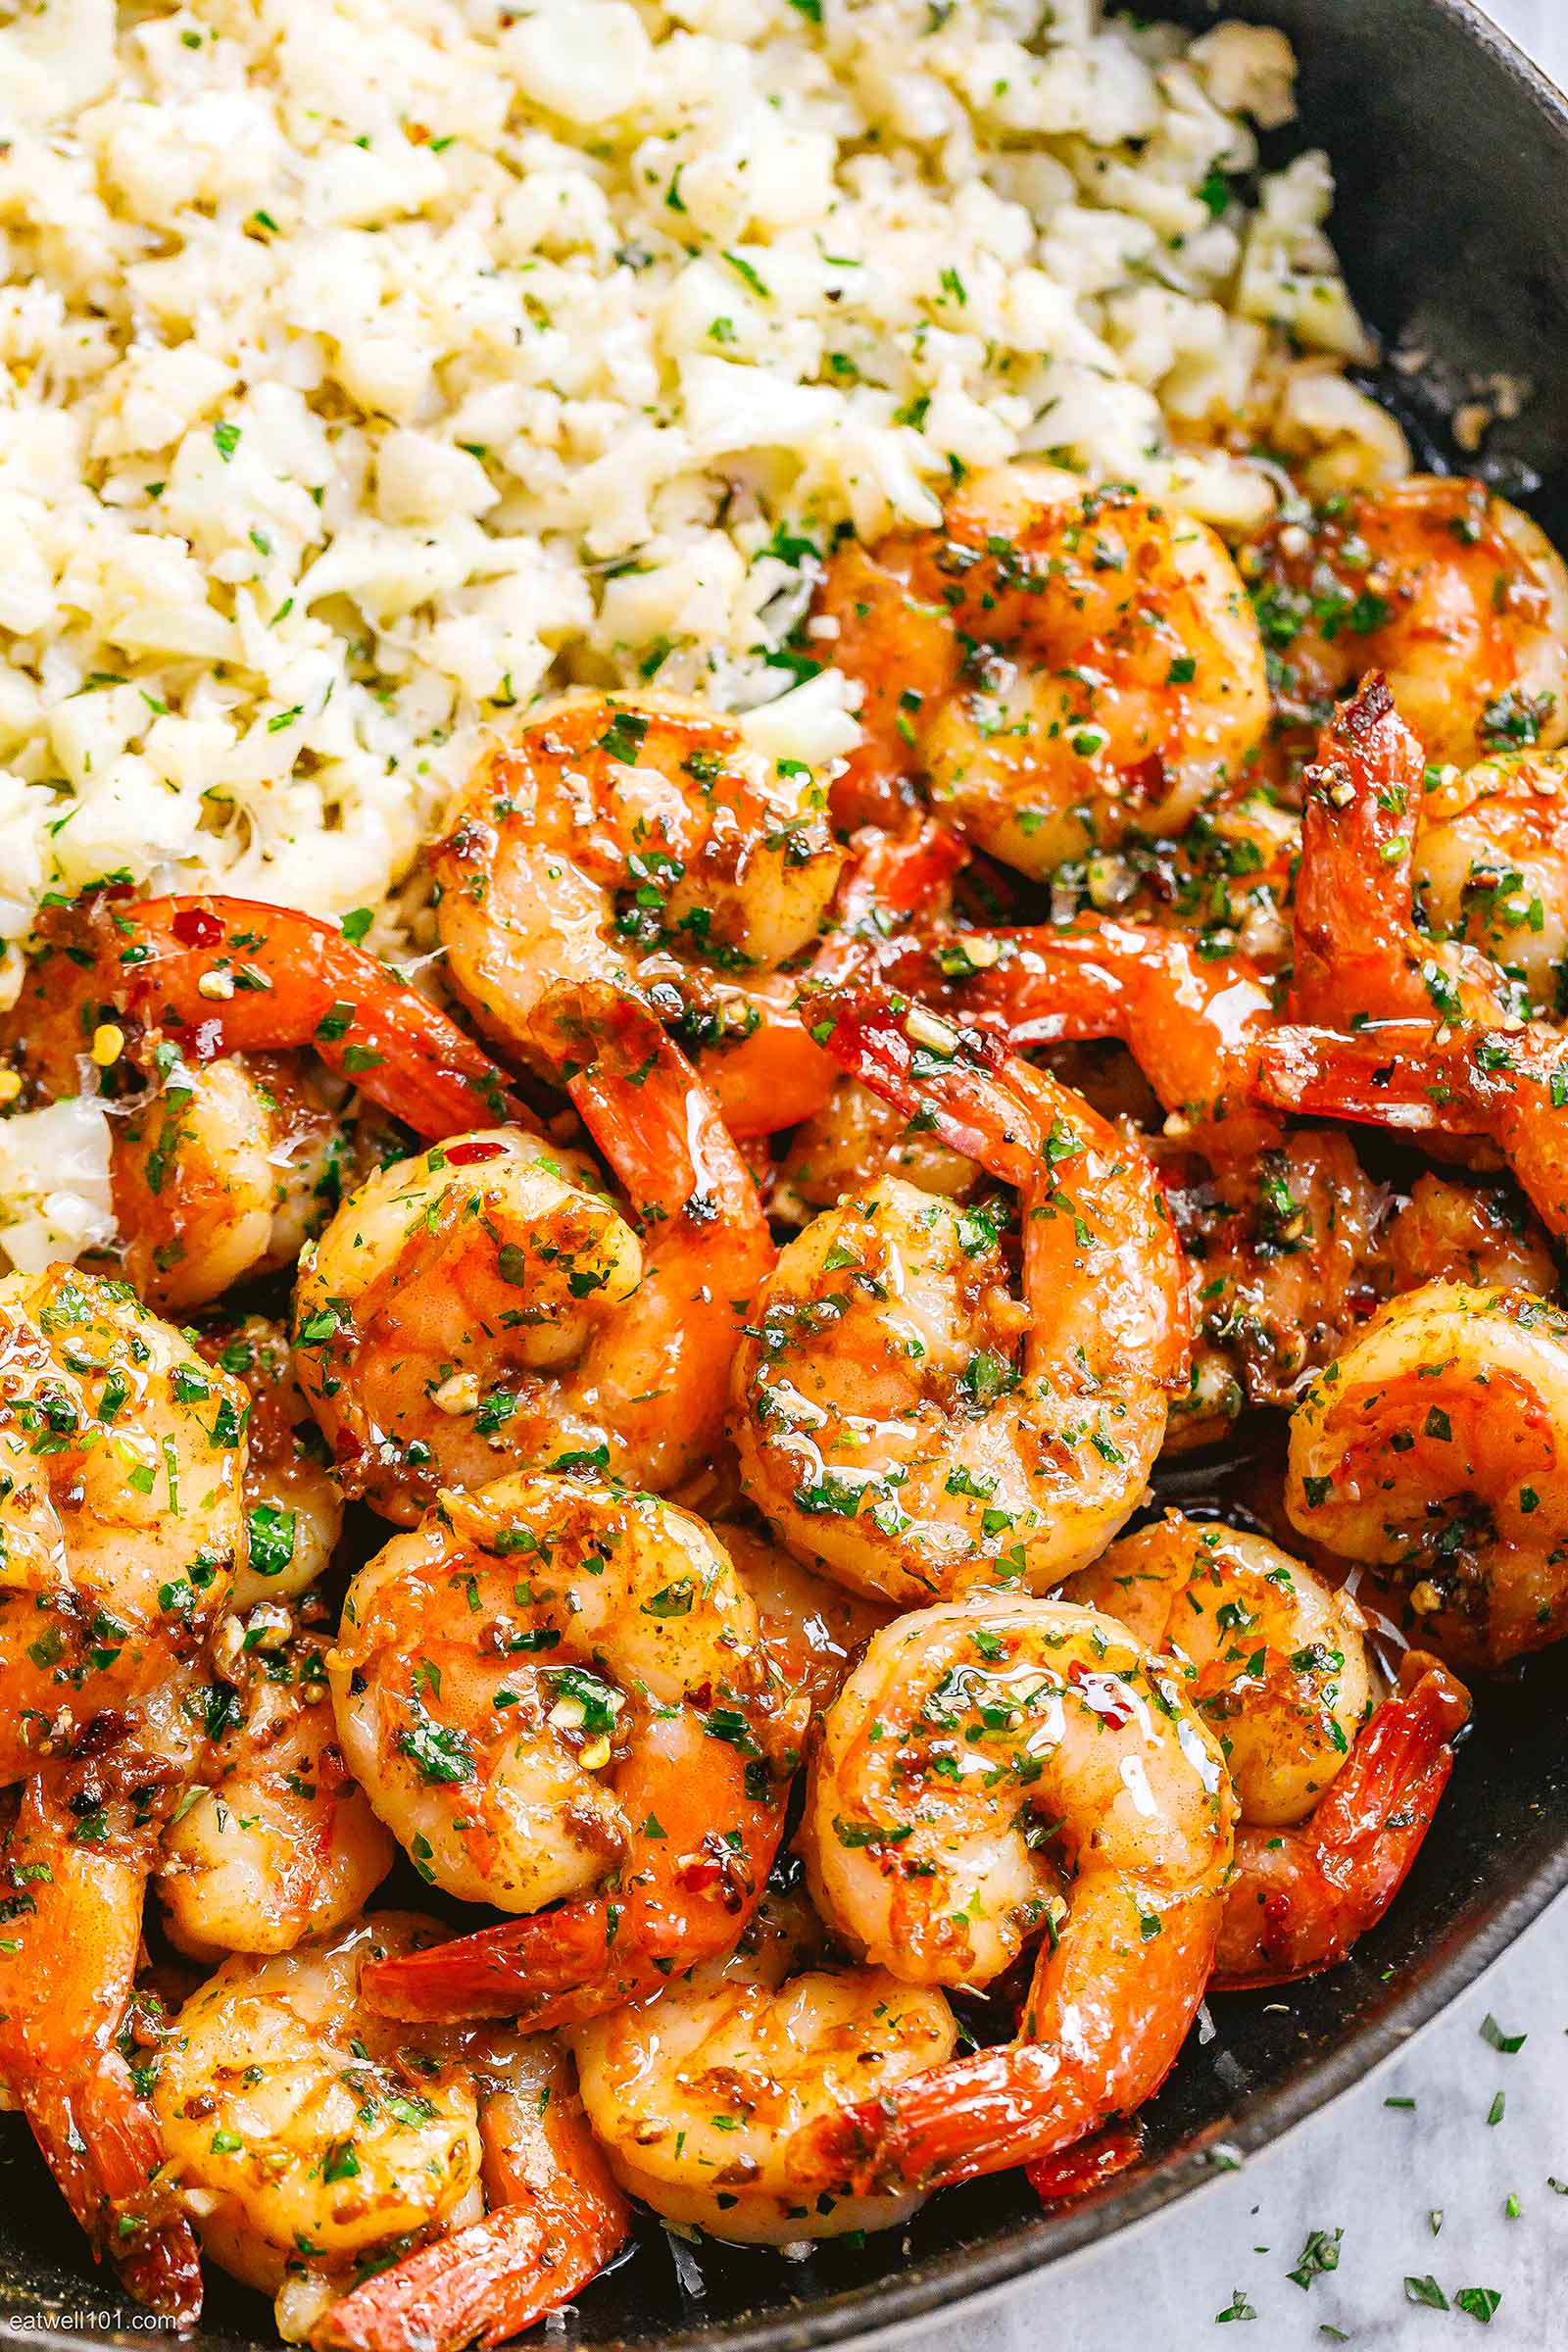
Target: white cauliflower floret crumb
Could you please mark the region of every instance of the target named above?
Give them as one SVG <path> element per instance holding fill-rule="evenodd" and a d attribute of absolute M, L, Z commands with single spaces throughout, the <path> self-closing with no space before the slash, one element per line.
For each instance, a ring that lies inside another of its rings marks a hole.
<path fill-rule="evenodd" d="M 952 10 L 916 0 L 530 0 L 505 13 L 477 0 L 204 0 L 159 13 L 58 0 L 0 27 L 0 354 L 7 409 L 0 438 L 0 948 L 25 934 L 40 894 L 115 875 L 159 888 L 212 883 L 331 913 L 387 897 L 485 732 L 563 683 L 648 680 L 746 710 L 778 756 L 832 760 L 854 742 L 854 698 L 830 667 L 792 693 L 803 659 L 774 660 L 835 533 L 931 524 L 962 473 L 1041 450 L 1243 527 L 1274 497 L 1267 470 L 1194 438 L 1266 443 L 1282 383 L 1292 383 L 1289 426 L 1335 465 L 1396 462 L 1333 389 L 1335 365 L 1368 350 L 1322 230 L 1331 191 L 1323 161 L 1307 156 L 1244 199 L 1259 124 L 1288 116 L 1294 62 L 1280 35 L 1223 24 L 1200 38 L 1102 15 L 1091 0 L 969 0 Z M 1289 377 L 1303 345 L 1333 379 Z"/>

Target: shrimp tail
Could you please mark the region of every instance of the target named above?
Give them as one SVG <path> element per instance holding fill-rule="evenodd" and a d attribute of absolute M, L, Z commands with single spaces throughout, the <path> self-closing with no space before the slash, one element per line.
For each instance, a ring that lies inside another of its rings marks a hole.
<path fill-rule="evenodd" d="M 1113 2122 L 1097 2134 L 1052 2156 L 1041 2158 L 1025 2168 L 1031 2185 L 1044 2204 L 1051 2205 L 1085 2197 L 1111 2181 L 1140 2160 L 1144 2152 L 1144 2132 L 1137 2118 Z"/>
<path fill-rule="evenodd" d="M 1487 1124 L 1484 1107 L 1474 1102 L 1466 1079 L 1470 1064 L 1462 1047 L 1434 1045 L 1431 1022 L 1399 1019 L 1348 1034 L 1333 1029 L 1300 1025 L 1283 1026 L 1260 1043 L 1254 1085 L 1263 1102 L 1307 1117 L 1330 1117 L 1400 1132 L 1474 1136 Z"/>
<path fill-rule="evenodd" d="M 970 1027 L 959 1027 L 900 996 L 875 989 L 846 986 L 815 997 L 806 1013 L 836 1062 L 878 1096 L 910 1116 L 921 1114 L 940 1142 L 984 1165 L 991 1174 L 1021 1187 L 1039 1180 L 1038 1122 L 1032 1103 L 1014 1094 L 1007 1082 L 1008 1058 L 1000 1042 Z"/>
<path fill-rule="evenodd" d="M 1386 677 L 1372 670 L 1349 700 L 1336 708 L 1320 736 L 1317 762 L 1305 769 L 1301 852 L 1294 904 L 1295 964 L 1291 1011 L 1300 1021 L 1335 1019 L 1359 1006 L 1376 1014 L 1419 1016 L 1432 1008 L 1416 960 L 1411 847 L 1426 762 L 1420 745 L 1397 713 Z"/>
<path fill-rule="evenodd" d="M 568 2301 L 597 2275 L 624 2235 L 624 2224 L 612 2235 L 558 2213 L 543 2215 L 528 2204 L 503 2207 L 412 2254 L 390 2270 L 374 2277 L 333 2307 L 316 2335 L 317 2345 L 351 2352 L 457 2352 L 476 2341 L 489 2352 Z"/>
<path fill-rule="evenodd" d="M 1454 1763 L 1453 1738 L 1469 1717 L 1469 1694 L 1447 1668 L 1421 1652 L 1406 1657 L 1400 1690 L 1378 1708 L 1355 1742 L 1353 1753 L 1307 1823 L 1295 1834 L 1244 1828 L 1237 1839 L 1237 1874 L 1227 1898 L 1213 1981 L 1221 1990 L 1283 1983 L 1333 1966 L 1383 1917 L 1415 1860 Z"/>
<path fill-rule="evenodd" d="M 535 1034 L 564 1077 L 566 1090 L 645 1223 L 662 1227 L 677 1219 L 697 1230 L 721 1223 L 727 1233 L 743 1235 L 757 1257 L 759 1278 L 770 1266 L 773 1254 L 754 1178 L 696 1071 L 646 1004 L 602 983 L 558 985 L 535 1013 Z"/>
<path fill-rule="evenodd" d="M 1102 1899 L 1081 1893 L 1055 1949 L 1043 1948 L 1019 2039 L 916 2076 L 885 2096 L 849 2109 L 819 2128 L 811 2153 L 826 2173 L 852 2194 L 923 2191 L 1055 2157 L 1151 2098 L 1174 2064 L 1201 1997 L 1214 1947 L 1219 1904 L 1209 1894 L 1151 1898 L 1128 1936 L 1124 1887 Z M 1102 1915 L 1115 1906 L 1115 1930 Z"/>
<path fill-rule="evenodd" d="M 143 2305 L 188 2326 L 199 2317 L 203 2303 L 199 2248 L 189 2222 L 174 2209 L 159 2173 L 165 2159 L 157 2125 L 149 2107 L 136 2093 L 127 2068 L 116 2050 L 102 2054 L 91 2073 L 25 2089 L 22 2098 L 34 2137 L 79 2226 L 103 2258 L 110 2260 L 129 2292 Z"/>
<path fill-rule="evenodd" d="M 735 1746 L 704 1739 L 704 1769 L 694 1767 L 684 1710 L 649 1720 L 617 1786 L 618 1799 L 631 1820 L 656 1819 L 662 1834 L 613 1894 L 565 1903 L 368 1968 L 362 1980 L 368 1999 L 379 2013 L 405 2020 L 443 2021 L 475 2017 L 516 2017 L 530 2033 L 577 2023 L 663 1989 L 673 1972 L 733 1947 L 760 1899 L 782 1832 L 783 1812 L 769 1773 L 767 1794 L 753 1793 L 746 1763 Z"/>
<path fill-rule="evenodd" d="M 511 1120 L 535 1132 L 538 1123 L 508 1084 L 505 1074 L 456 1023 L 328 923 L 296 911 L 234 897 L 160 898 L 130 905 L 115 921 L 140 956 L 118 968 L 116 1004 L 146 1026 L 175 1032 L 184 1051 L 201 1060 L 219 1054 L 270 1052 L 310 1046 L 371 1100 L 426 1138 Z"/>
<path fill-rule="evenodd" d="M 488 2352 L 572 2299 L 604 2267 L 625 2241 L 629 2210 L 586 2126 L 574 2088 L 563 2080 L 531 2097 L 506 2090 L 488 2099 L 482 2119 L 486 2181 L 493 2207 L 482 2220 L 428 2244 L 359 2287 L 330 2310 L 315 2334 L 318 2352 L 459 2352 L 475 2340 Z"/>

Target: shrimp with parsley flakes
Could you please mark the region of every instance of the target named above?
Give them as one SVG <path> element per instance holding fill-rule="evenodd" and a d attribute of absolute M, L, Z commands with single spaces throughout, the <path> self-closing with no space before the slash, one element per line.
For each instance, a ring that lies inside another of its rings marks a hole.
<path fill-rule="evenodd" d="M 436 923 L 453 985 L 486 1032 L 527 1064 L 547 1071 L 533 1018 L 548 990 L 560 981 L 637 991 L 692 1054 L 735 1134 L 764 1134 L 804 1116 L 821 1097 L 830 1075 L 792 1014 L 798 984 L 784 967 L 814 945 L 832 901 L 844 856 L 826 820 L 825 788 L 803 761 L 768 758 L 751 747 L 737 721 L 680 697 L 575 692 L 529 715 L 510 741 L 486 752 L 426 859 L 438 893 Z"/>
<path fill-rule="evenodd" d="M 1188 1385 L 1187 1323 L 1183 1264 L 1158 1183 L 1144 1153 L 1057 1081 L 896 997 L 841 991 L 819 1001 L 829 1051 L 860 1080 L 1008 1188 L 963 1208 L 888 1176 L 816 1219 L 784 1250 L 736 1356 L 733 1433 L 748 1493 L 793 1553 L 855 1588 L 908 1606 L 981 1581 L 1046 1589 L 1093 1557 L 1136 1506 L 1164 1436 L 1170 1393 Z M 1006 1244 L 1021 1225 L 1022 1297 L 1011 1292 Z"/>
<path fill-rule="evenodd" d="M 1168 1654 L 1185 1680 L 1187 1701 L 1220 1740 L 1238 1802 L 1236 1856 L 1218 1946 L 1215 1976 L 1222 1983 L 1276 1981 L 1332 1966 L 1384 1914 L 1420 1849 L 1453 1762 L 1452 1736 L 1469 1712 L 1463 1688 L 1434 1660 L 1412 1657 L 1406 1685 L 1381 1700 L 1359 1607 L 1303 1562 L 1259 1537 L 1170 1513 L 1113 1545 L 1063 1589 L 1067 1596 L 1114 1616 L 1150 1647 Z"/>
<path fill-rule="evenodd" d="M 814 2151 L 813 2127 L 947 2062 L 956 2045 L 957 2024 L 940 1987 L 903 1984 L 886 1969 L 853 1966 L 833 1956 L 802 1897 L 768 1897 L 733 1951 L 687 1973 L 655 2004 L 628 2008 L 571 2030 L 587 2118 L 620 2184 L 667 2222 L 730 2243 L 786 2245 L 900 2224 L 922 2202 L 916 2190 L 839 2196 Z"/>
<path fill-rule="evenodd" d="M 508 1128 L 466 1136 L 379 1171 L 346 1203 L 300 1271 L 293 1337 L 299 1380 L 331 1445 L 340 1481 L 387 1516 L 409 1524 L 449 1485 L 483 1485 L 510 1465 L 597 1466 L 662 1492 L 692 1473 L 715 1447 L 722 1424 L 729 1365 L 751 1295 L 773 1261 L 774 1250 L 752 1175 L 690 1064 L 644 1006 L 600 988 L 562 988 L 546 1007 L 572 1100 L 621 1183 L 619 1202 L 607 1195 L 590 1160 Z"/>
<path fill-rule="evenodd" d="M 1095 486 L 1054 467 L 1021 462 L 971 477 L 950 499 L 941 528 L 837 551 L 818 601 L 838 667 L 863 687 L 862 739 L 834 794 L 839 821 L 897 823 L 922 784 L 936 812 L 992 855 L 1035 877 L 1129 835 L 1178 830 L 1211 792 L 1238 777 L 1263 737 L 1269 710 L 1263 648 L 1244 585 L 1221 540 L 1203 523 L 1120 486 Z"/>
<path fill-rule="evenodd" d="M 1365 1564 L 1419 1644 L 1460 1665 L 1494 1666 L 1568 1633 L 1568 1317 L 1531 1293 L 1435 1282 L 1394 1298 L 1309 1389 L 1292 1420 L 1286 1507 L 1299 1533 L 1337 1555 Z"/>
<path fill-rule="evenodd" d="M 371 1974 L 369 1996 L 391 2014 L 410 2017 L 518 2016 L 534 2028 L 595 2013 L 661 1988 L 668 1972 L 733 1942 L 761 1890 L 778 1840 L 805 1710 L 784 1689 L 763 1643 L 755 1604 L 722 1546 L 699 1520 L 655 1497 L 586 1478 L 520 1474 L 470 1494 L 449 1494 L 420 1528 L 394 1539 L 352 1582 L 328 1666 L 343 1751 L 361 1786 L 428 1880 L 454 1894 L 522 1916 Z"/>
<path fill-rule="evenodd" d="M 1180 1667 L 1147 1648 L 1112 1618 L 1063 1600 L 982 1592 L 901 1617 L 876 1635 L 828 1713 L 811 1770 L 802 1836 L 810 1888 L 825 1921 L 867 1962 L 913 1985 L 988 1984 L 1040 1938 L 1017 2039 L 952 2060 L 822 2122 L 815 2133 L 824 2185 L 850 2195 L 928 2188 L 1040 2159 L 1072 2144 L 1151 2094 L 1173 2063 L 1201 1998 L 1213 1959 L 1233 1851 L 1235 1801 L 1218 1740 L 1188 1702 Z"/>

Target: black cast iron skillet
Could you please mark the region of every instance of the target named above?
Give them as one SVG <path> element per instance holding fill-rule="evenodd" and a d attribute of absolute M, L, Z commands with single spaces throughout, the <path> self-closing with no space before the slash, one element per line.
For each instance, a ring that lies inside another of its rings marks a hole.
<path fill-rule="evenodd" d="M 1145 2155 L 1096 2195 L 1045 2214 L 1016 2174 L 939 2196 L 905 2232 L 818 2249 L 808 2265 L 706 2246 L 696 2258 L 647 2224 L 635 2254 L 584 2295 L 566 2336 L 591 2346 L 657 2345 L 683 2352 L 797 2352 L 861 2337 L 1016 2279 L 1184 2196 L 1353 2084 L 1469 1984 L 1568 1881 L 1568 1741 L 1562 1654 L 1545 1652 L 1485 1690 L 1435 1831 L 1390 1916 L 1340 1968 L 1300 1987 L 1215 2000 L 1215 2037 L 1193 2043 L 1145 2118 Z M 1222 14 L 1282 25 L 1301 58 L 1300 120 L 1290 140 L 1327 146 L 1340 182 L 1334 233 L 1356 297 L 1392 346 L 1432 354 L 1427 369 L 1383 383 L 1430 459 L 1449 459 L 1445 420 L 1473 378 L 1503 368 L 1534 380 L 1538 396 L 1489 439 L 1484 466 L 1511 495 L 1522 495 L 1559 545 L 1568 543 L 1568 108 L 1466 0 L 1165 0 L 1158 12 L 1200 24 Z M 59 2315 L 55 2344 L 147 2343 L 88 2255 L 22 2128 L 9 2118 L 0 2150 L 0 2335 L 22 2338 L 24 2315 Z M 208 2352 L 257 2352 L 275 2344 L 269 2307 L 211 2269 L 206 2318 L 195 2340 Z"/>

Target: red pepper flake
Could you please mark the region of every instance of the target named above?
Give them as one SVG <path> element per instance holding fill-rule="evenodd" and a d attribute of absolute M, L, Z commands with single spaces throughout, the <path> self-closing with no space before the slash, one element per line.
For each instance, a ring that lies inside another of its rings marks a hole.
<path fill-rule="evenodd" d="M 505 1155 L 506 1146 L 499 1141 L 489 1140 L 471 1140 L 442 1147 L 445 1159 L 451 1164 L 463 1166 L 481 1163 Z"/>
<path fill-rule="evenodd" d="M 172 918 L 171 926 L 175 938 L 185 947 L 202 950 L 219 946 L 224 940 L 225 928 L 220 919 L 200 906 L 190 906 L 179 910 Z"/>
<path fill-rule="evenodd" d="M 1068 1667 L 1068 1680 L 1079 1691 L 1088 1707 L 1114 1729 L 1121 1729 L 1133 1721 L 1135 1710 L 1119 1681 L 1112 1675 L 1091 1673 L 1085 1669 L 1080 1661 L 1075 1661 Z"/>

